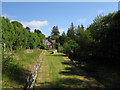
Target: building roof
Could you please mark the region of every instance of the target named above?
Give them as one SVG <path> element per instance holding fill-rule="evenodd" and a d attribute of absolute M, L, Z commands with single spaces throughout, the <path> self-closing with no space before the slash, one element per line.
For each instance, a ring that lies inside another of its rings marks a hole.
<path fill-rule="evenodd" d="M 55 44 L 55 40 L 51 40 L 53 44 Z"/>
<path fill-rule="evenodd" d="M 44 45 L 48 45 L 55 44 L 55 40 L 50 40 L 47 39 L 43 40 L 43 43 Z"/>
<path fill-rule="evenodd" d="M 46 45 L 51 45 L 51 44 L 46 38 L 44 41 L 43 39 L 43 44 Z"/>

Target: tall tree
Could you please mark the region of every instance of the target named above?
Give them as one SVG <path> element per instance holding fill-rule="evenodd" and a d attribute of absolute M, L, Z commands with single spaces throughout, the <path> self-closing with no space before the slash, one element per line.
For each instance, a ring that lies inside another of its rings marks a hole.
<path fill-rule="evenodd" d="M 30 32 L 30 28 L 27 26 L 26 28 L 28 31 L 29 32 Z"/>
<path fill-rule="evenodd" d="M 41 34 L 40 35 L 41 31 L 37 30 L 36 31 L 35 33 L 31 32 L 30 33 L 30 28 L 28 27 L 24 28 L 22 24 L 19 22 L 15 21 L 9 22 L 11 21 L 7 18 L 4 18 L 3 16 L 2 21 L 2 40 L 3 44 L 2 42 L 3 50 L 5 47 L 6 51 L 15 50 L 21 48 L 26 48 L 24 49 L 28 48 L 32 48 L 31 49 L 38 47 L 40 48 L 42 44 L 42 40 L 45 39 L 45 35 Z"/>
<path fill-rule="evenodd" d="M 63 32 L 59 39 L 60 39 L 60 44 L 63 46 L 65 42 L 67 42 L 69 40 L 69 36 L 68 38 L 66 34 L 65 36 L 65 32 Z"/>
<path fill-rule="evenodd" d="M 51 37 L 53 35 L 59 35 L 60 31 L 59 33 L 58 26 L 54 26 L 51 33 Z"/>
<path fill-rule="evenodd" d="M 34 32 L 38 34 L 42 34 L 42 33 L 39 29 L 35 29 Z"/>
<path fill-rule="evenodd" d="M 71 23 L 71 27 L 68 29 L 67 36 L 70 37 L 73 41 L 75 38 L 75 28 L 73 24 L 74 23 Z"/>

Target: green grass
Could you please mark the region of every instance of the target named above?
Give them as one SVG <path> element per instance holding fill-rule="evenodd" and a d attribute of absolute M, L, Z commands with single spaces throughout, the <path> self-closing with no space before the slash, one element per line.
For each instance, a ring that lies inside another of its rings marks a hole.
<path fill-rule="evenodd" d="M 74 67 L 70 65 L 70 60 L 62 53 L 51 54 L 52 51 L 50 50 L 46 52 L 44 58 L 43 56 L 43 60 L 41 62 L 41 66 L 38 72 L 37 78 L 35 84 L 34 88 L 88 88 L 99 87 L 103 87 L 102 85 L 95 80 L 83 74 L 83 72 L 79 71 Z"/>
<path fill-rule="evenodd" d="M 120 78 L 119 65 L 118 67 L 113 65 L 114 64 L 108 65 L 110 64 L 103 64 L 105 63 L 101 64 L 102 63 L 88 62 L 90 63 L 86 62 L 87 63 L 84 62 L 84 67 L 82 67 L 82 63 L 83 64 L 81 61 L 78 66 L 83 69 L 83 70 L 87 72 L 87 74 L 88 74 L 92 77 L 99 81 L 101 83 L 107 88 L 120 88 Z"/>
<path fill-rule="evenodd" d="M 25 84 L 27 77 L 30 73 L 30 72 L 33 68 L 33 67 L 36 63 L 42 50 L 39 49 L 29 50 L 20 49 L 20 50 L 15 51 L 11 54 L 13 55 L 6 55 L 3 63 L 3 67 L 2 71 L 3 69 L 2 78 L 2 87 L 5 88 L 23 88 Z"/>

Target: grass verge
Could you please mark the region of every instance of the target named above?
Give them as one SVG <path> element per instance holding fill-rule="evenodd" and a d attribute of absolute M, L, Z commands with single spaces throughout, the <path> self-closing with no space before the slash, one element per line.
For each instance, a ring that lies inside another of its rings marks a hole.
<path fill-rule="evenodd" d="M 13 52 L 11 53 L 13 54 L 8 55 L 10 54 L 5 55 L 5 57 L 3 61 L 2 60 L 3 65 L 1 66 L 3 66 L 2 71 L 2 88 L 23 88 L 25 84 L 27 77 L 32 69 L 33 69 L 33 67 L 36 63 L 42 50 L 38 49 L 30 50 L 21 49 Z"/>

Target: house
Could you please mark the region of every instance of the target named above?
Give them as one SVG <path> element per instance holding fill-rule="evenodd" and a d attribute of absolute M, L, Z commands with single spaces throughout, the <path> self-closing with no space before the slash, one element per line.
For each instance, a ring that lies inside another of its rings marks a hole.
<path fill-rule="evenodd" d="M 43 40 L 43 44 L 47 46 L 46 47 L 48 50 L 52 48 L 53 49 L 55 49 L 55 40 L 48 39 L 44 39 L 46 40 Z"/>

